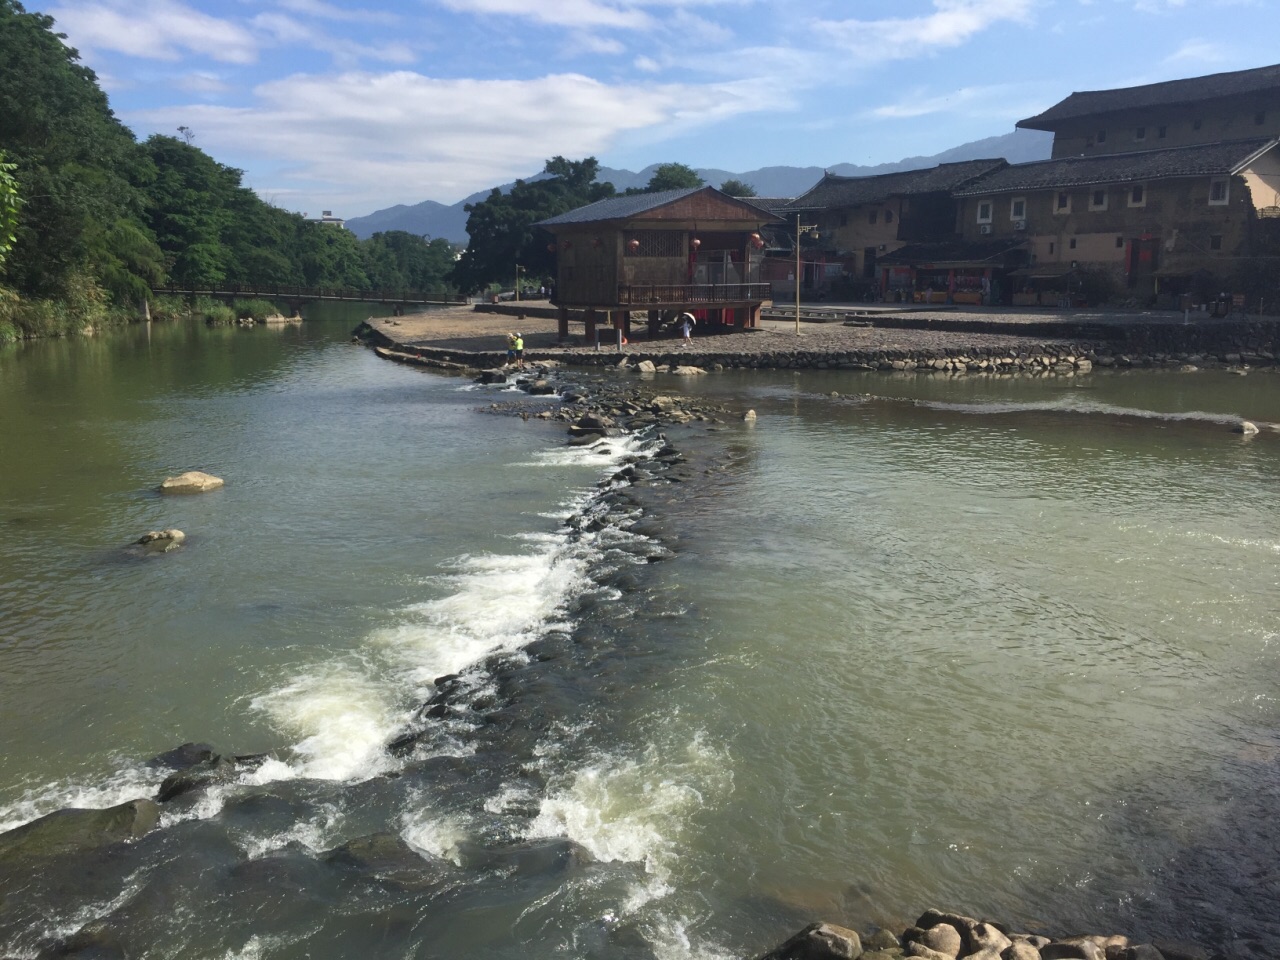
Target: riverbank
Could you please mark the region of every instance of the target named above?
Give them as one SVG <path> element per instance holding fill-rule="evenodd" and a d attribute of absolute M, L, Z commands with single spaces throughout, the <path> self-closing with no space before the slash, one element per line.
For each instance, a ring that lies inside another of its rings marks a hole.
<path fill-rule="evenodd" d="M 1242 367 L 1275 365 L 1280 343 L 1280 324 L 1273 320 L 1235 319 L 1182 324 L 1145 316 L 1069 317 L 1056 324 L 1039 315 L 1007 314 L 988 316 L 958 313 L 885 315 L 844 323 L 802 323 L 798 332 L 791 322 L 767 321 L 757 330 L 698 336 L 688 346 L 678 339 L 644 340 L 598 347 L 583 343 L 580 336 L 561 341 L 553 317 L 517 317 L 453 309 L 389 319 L 371 319 L 357 331 L 360 338 L 404 355 L 481 369 L 501 365 L 505 360 L 505 334 L 516 329 L 524 336 L 527 360 L 548 360 L 580 366 L 683 365 L 712 369 L 839 369 L 1011 375 L 1028 372 L 1058 375 L 1086 372 L 1094 367 Z"/>

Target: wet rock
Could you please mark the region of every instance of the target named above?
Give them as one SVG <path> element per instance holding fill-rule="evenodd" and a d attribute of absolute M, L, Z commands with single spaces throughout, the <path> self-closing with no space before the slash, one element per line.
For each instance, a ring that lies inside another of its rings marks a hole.
<path fill-rule="evenodd" d="M 1153 944 L 1139 944 L 1128 947 L 1122 954 L 1122 960 L 1165 960 L 1163 955 Z"/>
<path fill-rule="evenodd" d="M 805 928 L 774 950 L 762 956 L 759 960 L 856 960 L 863 952 L 859 936 L 856 932 L 833 924 L 815 923 Z"/>
<path fill-rule="evenodd" d="M 1233 432 L 1241 434 L 1245 436 L 1253 436 L 1260 432 L 1256 424 L 1246 420 L 1242 420 L 1233 427 Z"/>
<path fill-rule="evenodd" d="M 1000 929 L 990 922 L 984 922 L 971 925 L 967 931 L 967 941 L 970 952 L 976 952 L 984 950 L 993 950 L 998 954 L 1009 946 L 1011 941 Z"/>
<path fill-rule="evenodd" d="M 507 374 L 501 370 L 491 369 L 482 371 L 476 381 L 483 384 L 502 384 L 508 381 Z"/>
<path fill-rule="evenodd" d="M 931 949 L 954 958 L 960 955 L 963 944 L 963 938 L 959 930 L 947 923 L 940 923 L 923 931 L 917 942 Z"/>
<path fill-rule="evenodd" d="M 744 414 L 742 419 L 747 422 L 752 422 L 756 421 L 757 417 L 756 411 L 753 409 L 749 409 Z"/>
<path fill-rule="evenodd" d="M 523 385 L 522 389 L 531 395 L 550 395 L 556 392 L 554 386 L 548 381 L 544 379 L 538 379 Z"/>
<path fill-rule="evenodd" d="M 179 475 L 166 478 L 159 487 L 160 492 L 164 494 L 182 494 L 208 492 L 224 486 L 224 480 L 218 477 L 198 471 L 189 471 Z"/>
<path fill-rule="evenodd" d="M 864 948 L 869 951 L 896 950 L 902 948 L 898 936 L 888 929 L 879 929 L 870 934 L 862 940 Z"/>
<path fill-rule="evenodd" d="M 148 551 L 166 553 L 176 549 L 185 542 L 186 536 L 184 532 L 175 528 L 169 528 L 159 531 L 151 531 L 139 538 L 134 544 L 142 546 Z"/>
<path fill-rule="evenodd" d="M 452 865 L 446 861 L 416 852 L 396 833 L 382 832 L 355 839 L 322 855 L 321 859 L 330 864 L 353 870 L 380 880 L 389 881 L 408 886 L 419 886 L 435 883 L 452 870 Z"/>
<path fill-rule="evenodd" d="M 1067 941 L 1057 941 L 1049 944 L 1041 949 L 1040 954 L 1042 960 L 1105 960 L 1105 951 L 1090 939 L 1082 938 L 1072 938 Z"/>
<path fill-rule="evenodd" d="M 152 830 L 159 821 L 159 806 L 149 799 L 137 799 L 117 806 L 101 810 L 70 808 L 57 811 L 0 835 L 0 859 L 32 859 L 86 851 L 137 839 Z"/>
<path fill-rule="evenodd" d="M 670 372 L 676 375 L 687 376 L 693 376 L 705 374 L 708 372 L 701 367 L 689 365 L 679 365 L 674 367 Z"/>
<path fill-rule="evenodd" d="M 640 373 L 656 373 L 656 365 L 651 361 L 646 359 L 638 362 L 635 366 L 635 370 Z"/>
<path fill-rule="evenodd" d="M 164 803 L 191 791 L 202 789 L 214 784 L 228 782 L 235 779 L 239 772 L 236 764 L 232 759 L 219 755 L 215 755 L 207 760 L 175 773 L 166 778 L 161 784 L 156 798 L 159 802 Z"/>
<path fill-rule="evenodd" d="M 467 869 L 497 871 L 504 875 L 535 876 L 559 875 L 578 869 L 596 861 L 588 849 L 564 837 L 520 842 L 496 848 L 485 848 L 475 844 L 461 844 L 458 850 Z"/>
<path fill-rule="evenodd" d="M 204 743 L 187 742 L 166 752 L 159 754 L 147 761 L 146 766 L 153 768 L 166 768 L 177 771 L 184 770 L 201 763 L 209 761 L 217 754 L 211 745 Z"/>

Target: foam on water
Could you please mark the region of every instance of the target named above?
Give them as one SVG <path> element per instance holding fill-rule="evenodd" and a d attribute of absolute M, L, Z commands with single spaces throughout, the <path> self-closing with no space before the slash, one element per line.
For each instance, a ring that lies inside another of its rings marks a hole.
<path fill-rule="evenodd" d="M 401 836 L 409 846 L 415 850 L 437 858 L 447 859 L 461 866 L 460 846 L 468 837 L 467 825 L 455 816 L 444 816 L 430 809 L 424 799 L 419 799 L 422 806 L 402 816 Z"/>
<path fill-rule="evenodd" d="M 153 795 L 169 771 L 130 763 L 122 767 L 104 780 L 96 783 L 87 783 L 74 779 L 54 782 L 26 792 L 20 800 L 0 808 L 0 833 L 9 830 L 63 808 L 105 809 L 140 797 Z"/>

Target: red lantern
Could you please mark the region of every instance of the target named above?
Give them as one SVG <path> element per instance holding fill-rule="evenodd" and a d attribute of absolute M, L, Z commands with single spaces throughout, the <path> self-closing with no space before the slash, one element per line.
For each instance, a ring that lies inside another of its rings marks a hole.
<path fill-rule="evenodd" d="M 554 253 L 556 250 L 556 245 L 553 243 L 548 243 L 547 248 L 548 252 Z"/>
<path fill-rule="evenodd" d="M 562 249 L 567 250 L 571 249 L 573 243 L 567 239 L 562 242 Z"/>
<path fill-rule="evenodd" d="M 758 232 L 750 234 L 750 243 L 756 250 L 763 248 L 764 244 L 764 240 Z"/>
<path fill-rule="evenodd" d="M 641 245 L 639 239 L 631 239 L 628 243 L 628 247 L 631 253 L 634 254 L 638 252 Z"/>
<path fill-rule="evenodd" d="M 701 240 L 695 237 L 690 241 L 690 245 L 692 249 L 696 251 L 700 248 L 701 244 Z"/>

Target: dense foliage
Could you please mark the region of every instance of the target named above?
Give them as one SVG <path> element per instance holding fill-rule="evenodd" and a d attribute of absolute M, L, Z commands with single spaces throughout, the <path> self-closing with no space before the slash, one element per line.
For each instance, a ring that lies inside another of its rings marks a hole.
<path fill-rule="evenodd" d="M 151 290 L 162 284 L 201 285 L 227 282 L 248 285 L 282 284 L 367 289 L 446 290 L 455 257 L 451 244 L 399 232 L 380 234 L 363 243 L 347 231 L 267 205 L 242 183 L 242 172 L 218 162 L 190 143 L 193 131 L 183 130 L 183 138 L 153 136 L 141 144 L 114 115 L 94 73 L 82 64 L 47 15 L 27 12 L 17 0 L 0 1 L 0 201 L 0 338 L 61 333 L 134 315 Z"/>
<path fill-rule="evenodd" d="M 552 239 L 549 233 L 532 227 L 537 222 L 613 195 L 616 191 L 612 183 L 596 183 L 599 165 L 595 157 L 573 162 L 559 156 L 545 162 L 544 178 L 530 181 L 518 180 L 507 194 L 495 187 L 484 201 L 467 205 L 469 244 L 455 268 L 453 277 L 460 289 L 471 292 L 495 283 L 514 284 L 518 266 L 522 277 L 532 283 L 554 274 L 555 258 L 548 245 Z"/>
<path fill-rule="evenodd" d="M 757 193 L 754 187 L 744 181 L 736 179 L 728 179 L 723 182 L 719 189 L 730 196 L 743 198 L 756 197 Z"/>

